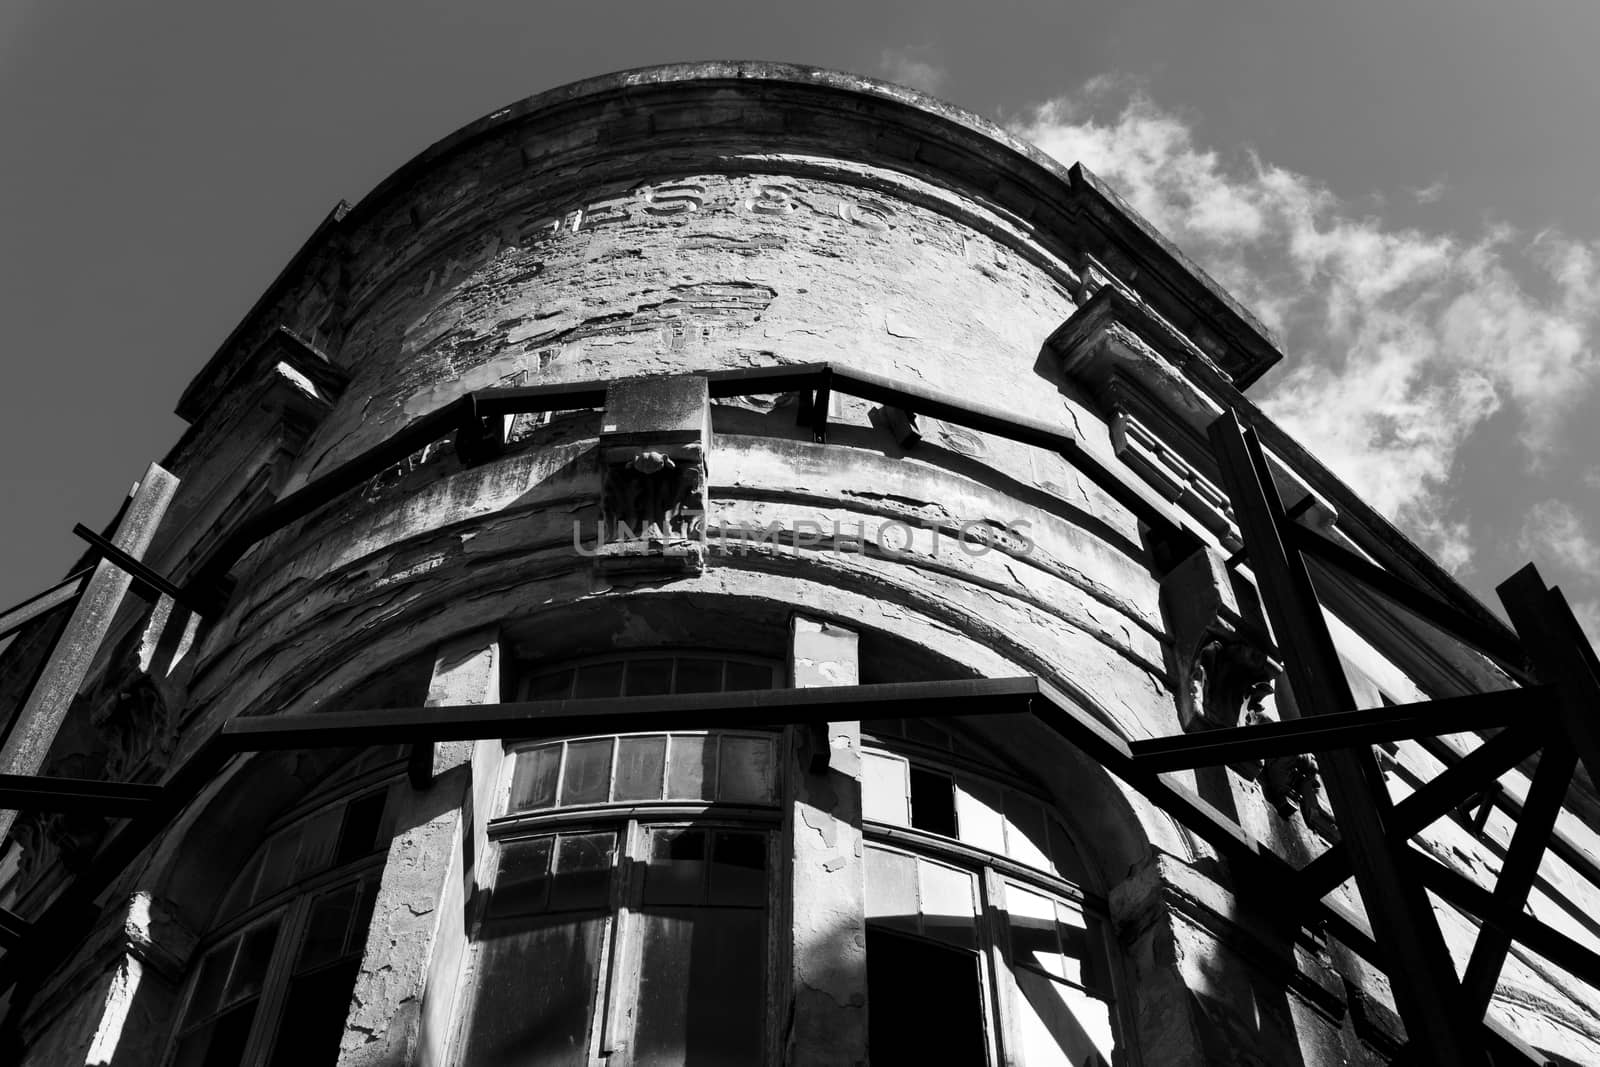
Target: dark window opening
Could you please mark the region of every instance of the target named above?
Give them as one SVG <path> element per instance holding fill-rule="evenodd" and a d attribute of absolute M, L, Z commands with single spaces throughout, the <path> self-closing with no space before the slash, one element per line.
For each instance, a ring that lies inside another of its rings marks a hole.
<path fill-rule="evenodd" d="M 869 1058 L 874 1067 L 941 1063 L 979 1066 L 987 1062 L 978 958 L 974 953 L 868 926 L 866 939 L 867 951 Z"/>
<path fill-rule="evenodd" d="M 926 769 L 912 763 L 909 770 L 911 810 L 911 826 L 932 833 L 950 837 L 958 837 L 953 782 L 949 775 Z"/>
<path fill-rule="evenodd" d="M 351 801 L 345 809 L 334 865 L 339 865 L 361 857 L 373 851 L 378 843 L 378 834 L 382 823 L 387 797 L 387 791 L 379 791 Z"/>

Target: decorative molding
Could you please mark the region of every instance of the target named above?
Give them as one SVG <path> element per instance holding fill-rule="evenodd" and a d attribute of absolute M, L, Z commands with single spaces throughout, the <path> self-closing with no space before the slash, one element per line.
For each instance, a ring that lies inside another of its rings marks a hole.
<path fill-rule="evenodd" d="M 1122 408 L 1113 408 L 1110 426 L 1114 454 L 1168 500 L 1174 503 L 1214 535 L 1226 551 L 1235 552 L 1244 546 L 1230 504 L 1225 494 L 1139 420 Z"/>

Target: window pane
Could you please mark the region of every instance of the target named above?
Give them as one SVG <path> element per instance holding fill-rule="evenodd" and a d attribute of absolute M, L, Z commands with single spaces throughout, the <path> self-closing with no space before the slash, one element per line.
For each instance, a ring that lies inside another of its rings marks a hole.
<path fill-rule="evenodd" d="M 643 938 L 634 1062 L 641 1067 L 678 1067 L 687 1063 L 709 1067 L 743 1067 L 760 1062 L 764 1015 L 764 969 L 765 919 L 763 911 L 750 909 L 699 908 L 666 914 L 645 914 L 639 918 Z"/>
<path fill-rule="evenodd" d="M 713 860 L 710 876 L 709 903 L 763 907 L 766 899 L 767 838 L 765 834 L 724 832 L 713 833 Z"/>
<path fill-rule="evenodd" d="M 648 737 L 624 737 L 619 739 L 618 756 L 614 800 L 659 800 L 662 794 L 667 738 L 659 735 Z"/>
<path fill-rule="evenodd" d="M 698 830 L 658 830 L 650 833 L 650 851 L 644 890 L 645 904 L 694 904 L 702 902 L 705 877 L 706 833 Z"/>
<path fill-rule="evenodd" d="M 462 1063 L 478 1067 L 578 1067 L 587 1063 L 588 1031 L 594 1008 L 604 917 L 540 916 L 485 924 L 478 959 L 476 992 L 464 1033 Z"/>
<path fill-rule="evenodd" d="M 1018 1019 L 1025 1061 L 1029 1067 L 1109 1067 L 1114 1046 L 1109 1006 L 1063 983 L 1053 981 L 1033 971 L 1020 969 L 1016 970 Z"/>
<path fill-rule="evenodd" d="M 229 1003 L 257 995 L 260 991 L 267 967 L 270 962 L 278 931 L 278 923 L 276 919 L 252 928 L 242 936 L 238 955 L 228 982 L 225 1001 Z"/>
<path fill-rule="evenodd" d="M 554 840 L 550 836 L 501 844 L 498 875 L 492 892 L 490 915 L 498 917 L 539 912 L 546 908 L 549 883 L 548 875 Z"/>
<path fill-rule="evenodd" d="M 672 678 L 673 660 L 669 658 L 656 658 L 631 661 L 627 666 L 627 695 L 665 694 L 672 691 Z"/>
<path fill-rule="evenodd" d="M 956 782 L 956 811 L 960 841 L 999 855 L 1005 855 L 1005 836 L 999 789 L 970 779 L 958 778 Z"/>
<path fill-rule="evenodd" d="M 218 920 L 223 920 L 236 914 L 244 908 L 250 900 L 252 891 L 260 871 L 264 853 L 257 851 L 252 856 L 242 871 L 231 884 L 218 910 Z"/>
<path fill-rule="evenodd" d="M 1058 979 L 1065 974 L 1057 931 L 1056 903 L 1047 898 L 1007 882 L 1005 889 L 1006 908 L 1009 916 L 1012 956 L 1015 964 L 1037 966 Z"/>
<path fill-rule="evenodd" d="M 186 1020 L 191 1021 L 199 1020 L 213 1013 L 221 1002 L 222 993 L 238 942 L 235 938 L 214 949 L 204 957 L 186 1013 Z"/>
<path fill-rule="evenodd" d="M 1005 813 L 1007 821 L 1007 854 L 1016 861 L 1042 870 L 1050 870 L 1044 813 L 1040 806 L 1017 793 L 1008 790 L 1005 795 Z"/>
<path fill-rule="evenodd" d="M 297 971 L 310 969 L 338 958 L 344 953 L 347 931 L 355 904 L 359 883 L 351 883 L 317 898 L 312 907 L 296 966 Z"/>
<path fill-rule="evenodd" d="M 611 662 L 578 667 L 574 696 L 578 698 L 596 698 L 620 696 L 624 664 L 620 662 Z"/>
<path fill-rule="evenodd" d="M 773 676 L 774 672 L 771 665 L 728 661 L 726 668 L 726 689 L 731 691 L 742 690 L 760 690 L 774 688 Z"/>
<path fill-rule="evenodd" d="M 334 966 L 296 977 L 289 985 L 284 1010 L 270 1061 L 271 1067 L 305 1067 L 336 1062 L 353 989 L 360 965 L 359 957 L 351 957 Z"/>
<path fill-rule="evenodd" d="M 863 752 L 862 759 L 863 816 L 868 819 L 902 826 L 909 825 L 909 792 L 907 763 L 903 760 L 871 752 Z"/>
<path fill-rule="evenodd" d="M 724 802 L 770 803 L 773 797 L 771 743 L 767 738 L 722 737 L 721 743 L 722 752 L 719 781 L 719 797 Z"/>
<path fill-rule="evenodd" d="M 288 884 L 293 872 L 293 863 L 299 846 L 299 831 L 297 827 L 278 833 L 268 843 L 262 865 L 262 869 L 253 900 L 257 902 L 269 898 Z"/>
<path fill-rule="evenodd" d="M 378 876 L 372 875 L 363 881 L 358 899 L 355 918 L 350 928 L 346 948 L 347 952 L 361 954 L 365 947 L 375 905 L 379 882 Z"/>
<path fill-rule="evenodd" d="M 229 1067 L 240 1062 L 258 1003 L 255 999 L 251 1000 L 223 1014 L 205 1026 L 189 1034 L 181 1041 L 172 1067 Z"/>
<path fill-rule="evenodd" d="M 714 790 L 717 774 L 717 738 L 703 735 L 672 735 L 669 762 L 667 799 L 688 800 L 710 800 L 714 798 Z"/>
<path fill-rule="evenodd" d="M 300 833 L 301 843 L 290 880 L 296 883 L 327 868 L 333 858 L 341 823 L 341 811 L 337 807 L 307 820 Z"/>
<path fill-rule="evenodd" d="M 917 928 L 918 900 L 916 862 L 912 856 L 868 846 L 866 853 L 866 918 L 879 924 L 915 932 Z"/>
<path fill-rule="evenodd" d="M 608 739 L 572 742 L 567 745 L 567 749 L 561 794 L 561 804 L 566 805 L 606 802 L 609 796 L 613 741 Z"/>
<path fill-rule="evenodd" d="M 956 837 L 956 818 L 952 779 L 946 774 L 912 765 L 910 769 L 911 822 L 912 827 L 949 837 Z"/>
<path fill-rule="evenodd" d="M 677 662 L 676 688 L 677 693 L 716 692 L 722 690 L 723 665 L 722 660 L 708 659 L 680 658 Z"/>
<path fill-rule="evenodd" d="M 574 671 L 569 669 L 537 675 L 532 679 L 529 687 L 527 699 L 534 701 L 568 699 L 571 694 Z"/>
<path fill-rule="evenodd" d="M 369 854 L 376 848 L 387 798 L 387 791 L 379 791 L 351 801 L 346 807 L 335 860 L 335 864 L 342 864 Z"/>
<path fill-rule="evenodd" d="M 555 859 L 555 874 L 550 897 L 550 910 L 603 907 L 608 903 L 610 881 L 615 849 L 616 834 L 608 833 L 560 834 Z"/>
<path fill-rule="evenodd" d="M 548 808 L 554 806 L 562 746 L 558 743 L 518 752 L 516 756 L 508 810 L 513 812 Z"/>
<path fill-rule="evenodd" d="M 968 947 L 975 945 L 975 907 L 973 878 L 970 873 L 924 860 L 918 860 L 922 930 L 926 936 Z"/>

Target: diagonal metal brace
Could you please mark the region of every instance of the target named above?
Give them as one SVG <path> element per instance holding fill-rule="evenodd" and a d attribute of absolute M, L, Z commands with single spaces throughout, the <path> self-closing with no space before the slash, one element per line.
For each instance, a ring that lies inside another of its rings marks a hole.
<path fill-rule="evenodd" d="M 1140 764 L 1161 772 L 1358 746 L 1508 726 L 1525 719 L 1540 719 L 1546 691 L 1538 688 L 1507 690 L 1412 704 L 1337 713 L 1129 742 L 1130 753 Z"/>

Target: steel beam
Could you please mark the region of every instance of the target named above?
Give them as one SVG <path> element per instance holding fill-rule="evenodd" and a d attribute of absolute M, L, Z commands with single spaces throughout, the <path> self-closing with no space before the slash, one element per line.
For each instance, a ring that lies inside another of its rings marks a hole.
<path fill-rule="evenodd" d="M 1483 1067 L 1487 1062 L 1483 1042 L 1460 1024 L 1469 1014 L 1443 937 L 1422 886 L 1400 863 L 1404 841 L 1391 839 L 1392 808 L 1379 770 L 1369 749 L 1344 749 L 1326 753 L 1320 765 L 1335 816 L 1354 863 L 1354 874 L 1408 1033 L 1427 1047 L 1439 1067 Z M 1302 557 L 1285 543 L 1283 512 L 1258 442 L 1229 411 L 1212 423 L 1209 432 L 1224 483 L 1247 548 L 1264 607 L 1284 659 L 1297 707 L 1304 717 L 1351 711 L 1355 704 Z"/>
<path fill-rule="evenodd" d="M 1538 688 L 1508 690 L 1411 704 L 1338 713 L 1130 742 L 1129 746 L 1134 760 L 1157 771 L 1173 771 L 1245 760 L 1262 759 L 1431 736 L 1504 727 L 1523 719 L 1541 716 L 1538 700 L 1549 695 Z"/>
<path fill-rule="evenodd" d="M 72 533 L 87 543 L 103 559 L 108 560 L 133 578 L 131 591 L 142 598 L 152 600 L 163 595 L 170 597 L 173 601 L 198 614 L 204 615 L 214 610 L 214 605 L 196 598 L 105 538 L 80 523 L 74 525 Z"/>
<path fill-rule="evenodd" d="M 1526 723 L 1502 731 L 1470 752 L 1395 805 L 1390 823 L 1391 832 L 1402 837 L 1410 837 L 1451 812 L 1465 799 L 1474 795 L 1537 751 L 1545 743 L 1546 732 L 1536 724 Z M 1333 891 L 1353 873 L 1349 852 L 1342 842 L 1333 845 L 1301 869 L 1299 877 L 1304 892 L 1309 898 L 1318 899 Z"/>
<path fill-rule="evenodd" d="M 238 753 L 261 748 L 314 747 L 471 737 L 542 736 L 549 728 L 614 731 L 630 720 L 651 726 L 811 722 L 844 716 L 1034 714 L 1043 724 L 1095 759 L 1219 851 L 1241 881 L 1259 885 L 1267 895 L 1292 895 L 1297 873 L 1280 857 L 1264 848 L 1235 823 L 1173 779 L 1140 766 L 1115 730 L 1050 686 L 1030 677 L 1022 678 L 535 703 L 495 706 L 433 707 L 236 720 L 193 753 L 164 782 L 155 801 L 129 822 L 96 856 L 92 864 L 26 931 L 18 945 L 0 960 L 0 987 L 47 968 L 75 942 L 82 926 L 93 918 L 92 901 Z M 1374 960 L 1379 948 L 1364 919 L 1335 902 L 1313 902 L 1308 916 L 1359 954 Z M 1479 1032 L 1491 1047 L 1510 1047 L 1491 1028 Z"/>
<path fill-rule="evenodd" d="M 765 367 L 708 372 L 708 395 L 717 399 L 778 391 L 815 392 L 808 414 L 802 401 L 801 421 L 825 437 L 828 393 L 834 391 L 897 406 L 964 427 L 1057 452 L 1148 527 L 1171 536 L 1194 539 L 1175 511 L 1141 484 L 1129 480 L 1056 426 L 976 405 L 921 388 L 896 383 L 878 376 L 821 363 L 786 367 Z M 431 443 L 451 435 L 471 419 L 525 413 L 603 407 L 607 383 L 605 379 L 546 386 L 492 388 L 469 393 L 412 422 L 383 441 L 251 517 L 230 532 L 183 587 L 186 594 L 213 603 L 231 568 L 254 543 L 314 512 Z"/>
<path fill-rule="evenodd" d="M 1493 890 L 1491 908 L 1496 915 L 1519 914 L 1527 901 L 1545 851 L 1545 842 L 1555 824 L 1577 765 L 1577 755 L 1568 745 L 1550 745 L 1544 750 Z M 1470 1009 L 1477 1015 L 1487 1010 L 1512 938 L 1506 930 L 1485 925 L 1479 932 L 1462 979 L 1463 989 Z"/>
<path fill-rule="evenodd" d="M 1559 686 L 1555 709 L 1567 736 L 1593 782 L 1600 784 L 1600 724 L 1593 711 L 1600 702 L 1600 674 L 1593 652 L 1559 590 L 1547 589 L 1536 568 L 1530 563 L 1497 587 L 1497 592 L 1541 679 Z"/>
<path fill-rule="evenodd" d="M 1041 688 L 1036 678 L 1014 678 L 627 697 L 603 700 L 576 699 L 485 705 L 443 706 L 236 718 L 225 725 L 220 734 L 233 751 L 408 743 L 496 738 L 541 739 L 587 733 L 611 733 L 650 730 L 739 728 L 878 717 L 1004 714 L 1026 714 Z"/>
<path fill-rule="evenodd" d="M 1520 681 L 1530 680 L 1526 665 L 1527 655 L 1520 641 L 1509 630 L 1492 628 L 1305 526 L 1295 524 L 1287 528 L 1286 535 L 1292 546 L 1341 571 L 1415 614 L 1424 621 L 1489 656 Z"/>
<path fill-rule="evenodd" d="M 114 782 L 90 779 L 0 774 L 0 804 L 16 810 L 60 811 L 104 815 L 114 818 L 127 818 L 159 798 L 161 790 L 158 785 Z"/>
<path fill-rule="evenodd" d="M 1582 980 L 1594 989 L 1600 990 L 1600 954 L 1533 917 L 1519 911 L 1505 912 L 1500 910 L 1492 892 L 1433 858 L 1413 848 L 1409 848 L 1408 864 L 1423 883 L 1441 898 L 1478 919 L 1484 926 L 1493 928 Z"/>

